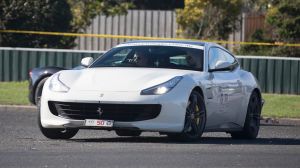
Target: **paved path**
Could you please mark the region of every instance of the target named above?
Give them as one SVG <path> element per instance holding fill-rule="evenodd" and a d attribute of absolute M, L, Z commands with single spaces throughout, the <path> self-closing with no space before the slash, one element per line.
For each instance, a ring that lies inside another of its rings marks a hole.
<path fill-rule="evenodd" d="M 0 167 L 124 167 L 168 167 L 172 168 L 177 167 L 300 167 L 300 126 L 284 125 L 279 125 L 275 126 L 269 125 L 262 126 L 258 139 L 250 141 L 244 140 L 232 140 L 226 133 L 205 133 L 199 142 L 191 143 L 182 143 L 170 142 L 165 136 L 161 136 L 157 133 L 143 133 L 141 138 L 120 138 L 113 132 L 90 130 L 80 130 L 78 134 L 71 140 L 49 140 L 43 137 L 37 128 L 36 119 L 36 113 L 32 112 L 6 112 L 0 111 Z"/>

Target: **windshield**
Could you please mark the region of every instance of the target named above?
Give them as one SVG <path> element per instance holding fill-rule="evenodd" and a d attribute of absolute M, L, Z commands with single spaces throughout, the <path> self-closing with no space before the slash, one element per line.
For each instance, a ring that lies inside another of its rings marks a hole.
<path fill-rule="evenodd" d="M 139 67 L 158 68 L 181 69 L 188 70 L 192 70 L 203 71 L 203 50 L 199 49 L 189 48 L 184 47 L 162 46 L 127 46 L 125 47 L 117 47 L 111 50 L 95 61 L 89 68 L 100 67 Z"/>

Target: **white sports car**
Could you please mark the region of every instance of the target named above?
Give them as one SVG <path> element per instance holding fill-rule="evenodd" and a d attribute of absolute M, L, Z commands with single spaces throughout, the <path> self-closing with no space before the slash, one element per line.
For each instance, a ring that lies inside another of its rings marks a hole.
<path fill-rule="evenodd" d="M 45 83 L 39 108 L 39 126 L 42 133 L 47 137 L 53 139 L 66 139 L 74 137 L 79 129 L 97 129 L 114 130 L 118 136 L 139 136 L 142 131 L 152 131 L 167 135 L 172 138 L 183 140 L 196 140 L 205 132 L 216 131 L 230 133 L 233 138 L 245 138 L 252 139 L 256 138 L 259 130 L 261 110 L 263 103 L 259 86 L 254 76 L 249 72 L 242 70 L 237 60 L 231 53 L 221 46 L 213 43 L 186 41 L 130 41 L 116 46 L 94 61 L 91 57 L 83 58 L 81 64 L 88 68 L 80 70 L 66 70 L 58 72 L 50 77 Z"/>

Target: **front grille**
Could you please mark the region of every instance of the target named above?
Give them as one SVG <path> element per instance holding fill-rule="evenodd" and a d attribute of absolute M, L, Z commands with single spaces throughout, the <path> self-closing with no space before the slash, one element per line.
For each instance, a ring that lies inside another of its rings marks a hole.
<path fill-rule="evenodd" d="M 48 103 L 50 111 L 55 115 L 70 119 L 82 120 L 87 119 L 101 119 L 106 120 L 123 121 L 127 122 L 132 121 L 139 121 L 152 119 L 157 117 L 161 110 L 161 104 L 113 104 L 87 103 L 83 103 L 63 102 L 49 101 Z"/>

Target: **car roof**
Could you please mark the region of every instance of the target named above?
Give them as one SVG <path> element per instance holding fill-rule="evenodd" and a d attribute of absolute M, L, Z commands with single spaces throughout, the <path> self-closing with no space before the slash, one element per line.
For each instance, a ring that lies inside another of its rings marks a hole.
<path fill-rule="evenodd" d="M 196 41 L 182 40 L 132 40 L 134 41 L 129 41 L 122 44 L 138 43 L 172 43 L 185 44 L 196 45 L 203 46 L 207 43 L 205 42 Z"/>
<path fill-rule="evenodd" d="M 133 41 L 128 41 L 120 44 L 124 44 L 139 43 L 173 43 L 182 44 L 195 45 L 202 46 L 207 49 L 209 49 L 211 47 L 218 47 L 229 52 L 228 50 L 221 45 L 220 45 L 216 43 L 210 42 L 188 40 L 131 40 Z"/>

